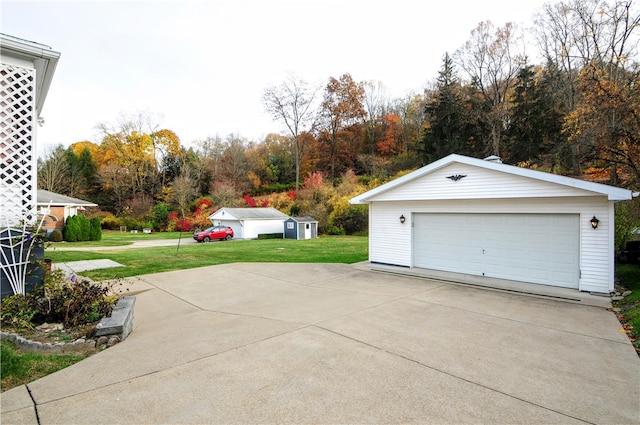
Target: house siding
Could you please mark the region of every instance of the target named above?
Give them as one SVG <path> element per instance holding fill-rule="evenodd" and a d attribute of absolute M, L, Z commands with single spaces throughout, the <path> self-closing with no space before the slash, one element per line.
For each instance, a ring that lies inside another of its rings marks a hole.
<path fill-rule="evenodd" d="M 377 200 L 370 203 L 370 230 L 369 243 L 370 261 L 408 267 L 413 267 L 412 249 L 412 213 L 529 213 L 533 214 L 560 213 L 580 214 L 580 290 L 606 293 L 613 290 L 613 233 L 611 224 L 613 217 L 613 206 L 605 196 L 591 197 L 551 198 L 486 199 L 461 199 L 383 202 Z M 600 220 L 598 229 L 593 230 L 589 221 L 594 214 Z M 402 225 L 399 219 L 400 215 L 404 215 L 407 221 Z M 449 191 L 449 197 L 459 195 Z"/>
<path fill-rule="evenodd" d="M 380 194 L 370 200 L 375 201 L 431 200 L 444 199 L 492 199 L 511 198 L 564 197 L 576 197 L 593 196 L 593 192 L 529 178 L 482 168 L 466 164 L 454 163 Z M 461 174 L 467 176 L 457 181 L 453 181 L 447 177 Z"/>
<path fill-rule="evenodd" d="M 396 203 L 376 202 L 369 205 L 369 252 L 371 262 L 395 265 L 409 267 L 412 265 L 411 258 L 411 227 L 410 210 L 406 203 Z M 402 214 L 407 219 L 403 225 L 399 218 Z"/>

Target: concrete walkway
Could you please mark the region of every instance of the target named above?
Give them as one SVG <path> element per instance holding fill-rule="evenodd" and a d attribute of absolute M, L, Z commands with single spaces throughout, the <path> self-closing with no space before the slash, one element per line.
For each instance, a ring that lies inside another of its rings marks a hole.
<path fill-rule="evenodd" d="M 137 293 L 133 333 L 123 342 L 62 371 L 1 394 L 1 424 L 140 424 L 173 423 L 224 424 L 283 423 L 309 424 L 378 423 L 533 423 L 586 423 L 619 424 L 640 423 L 640 361 L 614 314 L 602 307 L 397 274 L 340 264 L 250 264 L 223 265 L 143 276 L 132 280 L 131 290 Z"/>

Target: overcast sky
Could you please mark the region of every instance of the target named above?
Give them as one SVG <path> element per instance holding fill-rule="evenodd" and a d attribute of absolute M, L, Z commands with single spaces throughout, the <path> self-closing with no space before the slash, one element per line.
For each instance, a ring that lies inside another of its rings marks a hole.
<path fill-rule="evenodd" d="M 392 97 L 403 97 L 410 93 L 420 93 L 437 75 L 445 51 L 452 53 L 463 45 L 479 22 L 489 20 L 497 27 L 511 21 L 525 29 L 531 27 L 533 13 L 550 1 L 476 0 L 444 1 L 420 0 L 323 0 L 97 1 L 0 1 L 0 32 L 50 46 L 62 54 L 42 112 L 46 124 L 37 131 L 40 156 L 57 144 L 67 145 L 82 140 L 101 141 L 95 126 L 101 122 L 115 123 L 122 114 L 148 113 L 163 128 L 173 129 L 186 147 L 209 136 L 234 134 L 260 142 L 270 132 L 284 132 L 282 127 L 265 113 L 261 98 L 265 88 L 282 83 L 290 72 L 309 82 L 325 86 L 329 78 L 350 73 L 355 81 L 380 81 Z"/>

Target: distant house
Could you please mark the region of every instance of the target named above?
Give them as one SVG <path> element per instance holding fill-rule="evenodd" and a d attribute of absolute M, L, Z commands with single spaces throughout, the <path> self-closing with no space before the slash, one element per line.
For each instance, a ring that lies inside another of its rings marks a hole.
<path fill-rule="evenodd" d="M 284 221 L 284 237 L 288 239 L 293 239 L 302 240 L 316 238 L 318 235 L 318 221 L 311 217 L 304 216 L 306 217 L 290 217 Z"/>
<path fill-rule="evenodd" d="M 0 111 L 0 226 L 17 226 L 23 218 L 34 219 L 36 211 L 37 168 L 37 124 L 43 125 L 44 121 L 40 114 L 55 71 L 60 54 L 49 47 L 41 44 L 6 35 L 0 33 Z"/>
<path fill-rule="evenodd" d="M 234 238 L 239 239 L 256 239 L 261 234 L 283 234 L 283 223 L 289 216 L 272 207 L 262 208 L 221 208 L 207 218 L 215 225 L 230 226 L 234 231 Z"/>
<path fill-rule="evenodd" d="M 63 195 L 45 190 L 37 190 L 37 198 L 38 214 L 39 218 L 43 216 L 45 217 L 43 228 L 48 236 L 53 230 L 57 229 L 62 231 L 67 218 L 82 212 L 89 207 L 97 207 L 97 204 L 84 200 Z"/>

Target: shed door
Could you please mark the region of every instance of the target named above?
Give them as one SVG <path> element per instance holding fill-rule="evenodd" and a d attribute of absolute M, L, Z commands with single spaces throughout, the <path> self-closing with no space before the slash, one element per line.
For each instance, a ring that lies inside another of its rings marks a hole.
<path fill-rule="evenodd" d="M 414 214 L 413 243 L 414 266 L 423 268 L 519 281 L 578 289 L 579 282 L 579 215 L 575 214 Z"/>

